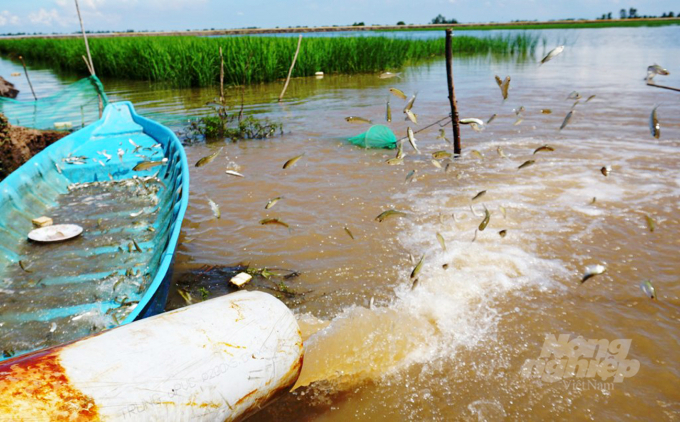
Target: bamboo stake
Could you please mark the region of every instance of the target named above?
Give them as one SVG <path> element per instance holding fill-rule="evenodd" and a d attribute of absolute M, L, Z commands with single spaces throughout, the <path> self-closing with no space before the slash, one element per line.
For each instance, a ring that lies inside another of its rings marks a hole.
<path fill-rule="evenodd" d="M 676 88 L 667 86 L 660 85 L 653 83 L 648 82 L 647 85 L 659 88 L 671 90 L 680 92 L 680 88 Z"/>
<path fill-rule="evenodd" d="M 24 61 L 23 56 L 19 56 L 20 61 L 21 60 L 24 70 L 25 75 L 35 100 L 37 101 L 37 97 L 32 86 L 32 84 L 30 80 L 26 66 Z"/>
<path fill-rule="evenodd" d="M 87 67 L 87 68 L 91 75 L 95 74 L 94 73 L 93 70 L 90 66 L 90 64 L 87 60 L 87 59 L 84 55 L 80 56 L 82 57 Z"/>
<path fill-rule="evenodd" d="M 278 101 L 281 102 L 289 83 L 292 73 L 300 48 L 302 38 L 302 34 L 300 34 L 299 37 L 296 51 L 285 83 L 282 91 L 279 97 Z"/>
<path fill-rule="evenodd" d="M 219 50 L 221 64 L 220 67 L 220 102 L 223 106 L 224 104 L 224 87 L 223 83 L 224 77 L 224 64 L 222 47 L 220 47 Z"/>
<path fill-rule="evenodd" d="M 84 26 L 79 7 L 78 0 L 75 0 L 75 3 L 80 23 L 82 33 L 86 49 L 87 55 L 89 62 L 89 69 L 92 75 L 96 75 L 95 74 L 94 68 L 90 52 L 89 45 L 86 34 L 84 28 Z"/>
<path fill-rule="evenodd" d="M 457 109 L 457 102 L 455 96 L 453 77 L 452 56 L 452 29 L 446 29 L 446 62 L 448 91 L 448 96 L 450 105 L 453 130 L 454 146 L 454 156 L 461 154 L 461 145 L 460 134 L 459 117 Z"/>

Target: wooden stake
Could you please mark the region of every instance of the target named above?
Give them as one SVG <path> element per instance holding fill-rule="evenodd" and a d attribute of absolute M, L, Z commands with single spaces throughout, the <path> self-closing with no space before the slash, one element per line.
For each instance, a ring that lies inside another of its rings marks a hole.
<path fill-rule="evenodd" d="M 21 60 L 24 70 L 25 75 L 35 100 L 37 101 L 37 97 L 32 86 L 28 73 L 23 57 L 24 56 L 19 56 L 20 61 Z"/>
<path fill-rule="evenodd" d="M 300 34 L 299 37 L 296 51 L 285 83 L 282 91 L 279 97 L 278 101 L 281 102 L 289 83 L 292 73 L 300 48 L 302 38 L 302 34 Z"/>
<path fill-rule="evenodd" d="M 90 74 L 92 75 L 94 74 L 93 70 L 90 66 L 90 64 L 85 56 L 84 55 L 80 57 L 82 57 L 85 63 Z"/>
<path fill-rule="evenodd" d="M 87 55 L 89 62 L 89 69 L 91 73 L 91 75 L 95 75 L 94 67 L 93 64 L 90 52 L 89 45 L 86 34 L 84 28 L 83 22 L 80 11 L 79 7 L 78 0 L 75 0 L 75 1 L 77 12 L 79 19 L 82 33 L 86 49 Z"/>
<path fill-rule="evenodd" d="M 453 130 L 454 146 L 454 155 L 461 155 L 461 147 L 460 134 L 459 117 L 457 109 L 457 102 L 455 97 L 453 77 L 452 56 L 452 29 L 446 29 L 446 41 L 445 45 L 446 51 L 446 66 L 447 72 L 448 94 L 450 105 Z"/>
<path fill-rule="evenodd" d="M 224 87 L 223 83 L 224 77 L 224 64 L 222 47 L 220 47 L 219 50 L 221 64 L 220 67 L 220 102 L 223 106 L 224 104 Z"/>
<path fill-rule="evenodd" d="M 680 92 L 680 88 L 669 87 L 669 86 L 658 85 L 654 83 L 648 82 L 647 85 L 659 88 L 671 90 Z"/>

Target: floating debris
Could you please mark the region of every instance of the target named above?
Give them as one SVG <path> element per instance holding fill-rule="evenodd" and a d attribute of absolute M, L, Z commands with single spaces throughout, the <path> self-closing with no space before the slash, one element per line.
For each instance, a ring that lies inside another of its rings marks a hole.
<path fill-rule="evenodd" d="M 196 162 L 195 167 L 200 167 L 206 165 L 210 163 L 220 154 L 223 149 L 223 147 L 222 146 L 219 150 L 211 154 L 200 159 Z"/>
<path fill-rule="evenodd" d="M 585 268 L 585 272 L 582 278 L 581 283 L 583 283 L 589 279 L 595 276 L 600 275 L 607 271 L 605 266 L 598 264 L 596 265 L 592 265 L 588 266 Z"/>
<path fill-rule="evenodd" d="M 249 274 L 244 272 L 240 272 L 235 276 L 230 279 L 230 282 L 239 288 L 243 287 L 246 284 L 250 281 L 251 281 L 253 277 Z"/>

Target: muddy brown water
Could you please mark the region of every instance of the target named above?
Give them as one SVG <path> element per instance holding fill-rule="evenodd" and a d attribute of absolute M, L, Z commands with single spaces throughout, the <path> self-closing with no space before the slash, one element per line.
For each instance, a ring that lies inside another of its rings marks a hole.
<path fill-rule="evenodd" d="M 414 107 L 422 126 L 448 114 L 444 62 L 439 60 L 405 69 L 401 79 L 379 80 L 376 75 L 340 76 L 292 80 L 284 104 L 275 104 L 282 84 L 260 85 L 246 88 L 246 112 L 256 112 L 284 123 L 285 135 L 270 140 L 232 143 L 193 144 L 186 148 L 191 168 L 191 196 L 174 267 L 176 281 L 190 290 L 186 276 L 202 266 L 239 264 L 296 271 L 301 275 L 284 280 L 288 288 L 305 293 L 302 299 L 287 302 L 297 314 L 305 336 L 305 362 L 298 388 L 252 418 L 256 420 L 623 420 L 676 420 L 680 418 L 680 268 L 678 230 L 680 226 L 680 95 L 644 85 L 646 66 L 657 62 L 672 71 L 668 77 L 657 76 L 658 83 L 680 87 L 680 27 L 542 31 L 550 48 L 567 39 L 566 52 L 539 68 L 536 61 L 500 60 L 484 57 L 456 59 L 454 73 L 461 117 L 497 118 L 481 132 L 462 127 L 464 154 L 446 172 L 431 164 L 432 152 L 450 148 L 434 128 L 416 135 L 422 154 L 418 155 L 407 145 L 403 166 L 386 165 L 395 151 L 359 149 L 343 140 L 370 127 L 346 123 L 346 115 L 363 116 L 383 125 L 388 87 L 419 94 Z M 201 105 L 215 96 L 214 90 L 173 90 L 141 83 L 104 81 L 113 98 L 132 100 L 140 112 L 184 115 L 203 112 Z M 618 383 L 605 369 L 572 377 L 559 373 L 562 354 L 541 356 L 546 337 L 562 334 L 594 340 L 592 345 L 567 353 L 598 369 L 606 350 L 624 378 Z M 405 135 L 404 101 L 390 97 L 394 121 L 389 125 L 399 137 Z M 554 378 L 524 377 L 522 369 L 529 362 L 552 365 Z M 214 295 L 227 292 L 225 274 L 200 285 Z M 509 99 L 504 102 L 492 76 L 512 76 Z M 661 139 L 651 137 L 648 117 L 656 104 L 661 125 Z M 607 273 L 580 283 L 586 265 L 604 264 Z M 566 129 L 558 130 L 575 101 L 566 99 L 573 90 L 583 95 Z M 206 167 L 194 168 L 194 162 L 224 146 L 222 155 Z M 391 207 L 409 214 L 378 223 L 374 217 Z M 644 280 L 652 280 L 659 299 L 649 300 L 638 286 Z M 409 274 L 422 255 L 424 264 L 415 289 Z M 290 229 L 258 222 L 272 216 L 289 223 Z M 487 207 L 492 218 L 485 230 L 476 232 Z M 220 205 L 221 219 L 214 219 L 207 198 Z M 282 169 L 283 162 L 305 152 L 293 168 Z M 173 292 L 168 307 L 183 306 L 183 299 Z M 263 209 L 269 198 L 283 197 L 272 209 Z M 246 175 L 242 179 L 224 174 L 227 168 Z M 519 126 L 513 109 L 525 106 Z M 418 170 L 414 182 L 404 183 L 409 171 Z M 531 153 L 547 143 L 556 151 Z M 656 229 L 651 233 L 644 216 L 653 218 Z M 436 232 L 446 240 L 446 251 L 438 243 Z M 536 160 L 533 166 L 517 169 L 526 160 Z M 488 193 L 473 202 L 471 198 L 484 189 Z M 600 169 L 608 165 L 612 170 L 605 178 Z M 258 279 L 253 288 L 266 288 L 266 283 Z"/>

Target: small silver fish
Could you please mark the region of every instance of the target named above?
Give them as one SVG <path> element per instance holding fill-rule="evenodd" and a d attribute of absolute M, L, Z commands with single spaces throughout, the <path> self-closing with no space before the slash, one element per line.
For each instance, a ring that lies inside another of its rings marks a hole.
<path fill-rule="evenodd" d="M 407 116 L 406 119 L 409 120 L 415 124 L 418 124 L 417 119 L 417 115 L 412 112 L 411 110 L 408 110 L 404 112 L 406 115 Z"/>
<path fill-rule="evenodd" d="M 412 271 L 411 275 L 411 279 L 415 279 L 421 271 L 425 254 L 423 254 L 418 262 Z"/>
<path fill-rule="evenodd" d="M 283 166 L 283 169 L 286 169 L 293 166 L 294 164 L 306 154 L 304 153 L 303 153 L 286 161 Z"/>
<path fill-rule="evenodd" d="M 487 120 L 486 124 L 488 125 L 496 119 L 497 115 L 498 114 L 494 114 Z"/>
<path fill-rule="evenodd" d="M 532 165 L 536 162 L 533 160 L 528 160 L 526 161 L 518 167 L 518 170 Z"/>
<path fill-rule="evenodd" d="M 229 175 L 231 175 L 237 177 L 241 177 L 241 178 L 245 177 L 244 175 L 240 173 L 233 170 L 226 170 L 225 173 Z"/>
<path fill-rule="evenodd" d="M 555 48 L 550 51 L 541 61 L 539 65 L 539 66 L 549 61 L 553 58 L 560 54 L 564 51 L 565 46 L 563 45 Z"/>
<path fill-rule="evenodd" d="M 582 98 L 581 94 L 576 91 L 572 91 L 568 96 L 566 99 L 571 100 L 578 100 Z"/>
<path fill-rule="evenodd" d="M 409 127 L 407 127 L 407 137 L 411 145 L 418 155 L 419 153 L 420 155 L 420 151 L 417 146 L 416 141 L 413 130 Z"/>
<path fill-rule="evenodd" d="M 533 154 L 535 155 L 536 153 L 545 151 L 548 152 L 553 152 L 554 150 L 554 148 L 548 145 L 544 145 L 534 150 Z"/>
<path fill-rule="evenodd" d="M 484 122 L 480 119 L 476 118 L 463 118 L 465 119 L 460 119 L 459 122 L 461 124 L 476 124 L 480 126 L 484 126 Z"/>
<path fill-rule="evenodd" d="M 649 123 L 650 127 L 650 131 L 652 135 L 654 138 L 659 139 L 660 135 L 660 124 L 658 119 L 657 110 L 658 106 L 655 106 L 650 116 L 650 120 Z"/>
<path fill-rule="evenodd" d="M 656 291 L 654 286 L 653 285 L 650 280 L 644 280 L 640 285 L 641 290 L 650 298 L 652 299 L 656 299 L 657 297 Z"/>
<path fill-rule="evenodd" d="M 445 240 L 441 233 L 437 232 L 436 235 L 438 241 L 443 250 L 445 251 L 447 250 Z"/>
<path fill-rule="evenodd" d="M 414 178 L 417 172 L 418 171 L 414 169 L 408 173 L 405 179 L 405 183 L 408 183 L 416 179 Z"/>
<path fill-rule="evenodd" d="M 573 115 L 576 111 L 575 110 L 571 110 L 566 116 L 561 126 L 560 125 L 560 130 L 564 129 L 570 121 Z"/>
<path fill-rule="evenodd" d="M 486 207 L 484 207 L 485 209 L 485 216 L 483 220 L 478 227 L 479 231 L 484 231 L 490 221 L 491 214 L 490 213 Z"/>
<path fill-rule="evenodd" d="M 280 197 L 276 197 L 269 200 L 266 205 L 265 208 L 266 209 L 272 208 L 278 201 L 282 199 L 282 197 L 278 196 Z"/>
<path fill-rule="evenodd" d="M 346 225 L 344 228 L 344 230 L 351 239 L 353 240 L 355 239 L 354 236 L 350 230 Z"/>
<path fill-rule="evenodd" d="M 380 80 L 381 79 L 388 79 L 396 77 L 398 77 L 400 78 L 401 73 L 384 72 L 379 75 Z"/>
<path fill-rule="evenodd" d="M 362 123 L 368 124 L 372 124 L 371 120 L 356 116 L 349 116 L 344 119 L 349 123 L 355 123 L 364 124 Z"/>
<path fill-rule="evenodd" d="M 390 93 L 391 93 L 399 98 L 406 100 L 407 98 L 407 96 L 400 90 L 396 88 L 391 88 L 389 89 Z"/>
<path fill-rule="evenodd" d="M 650 83 L 656 75 L 661 75 L 665 76 L 671 74 L 666 69 L 657 64 L 655 64 L 647 67 L 647 76 L 643 79 Z"/>
<path fill-rule="evenodd" d="M 405 113 L 406 113 L 411 110 L 411 109 L 413 106 L 417 96 L 417 93 L 414 93 L 412 97 L 407 103 L 403 111 Z"/>
<path fill-rule="evenodd" d="M 582 275 L 581 283 L 583 283 L 589 279 L 597 275 L 603 274 L 607 270 L 605 269 L 607 268 L 602 265 L 599 264 L 595 265 L 591 265 L 586 267 L 585 270 L 583 277 Z"/>
<path fill-rule="evenodd" d="M 474 201 L 480 198 L 485 195 L 487 191 L 485 190 L 483 190 L 476 194 L 472 199 L 472 201 Z"/>
<path fill-rule="evenodd" d="M 386 104 L 386 120 L 387 122 L 391 122 L 392 121 L 392 117 L 390 103 L 389 99 L 388 97 Z"/>
<path fill-rule="evenodd" d="M 222 146 L 219 150 L 211 154 L 200 159 L 196 162 L 195 167 L 200 167 L 206 165 L 210 163 L 220 154 L 223 149 L 223 147 Z"/>
<path fill-rule="evenodd" d="M 221 213 L 218 205 L 213 201 L 209 198 L 208 197 L 208 201 L 211 209 L 216 219 L 220 219 L 221 215 Z"/>

